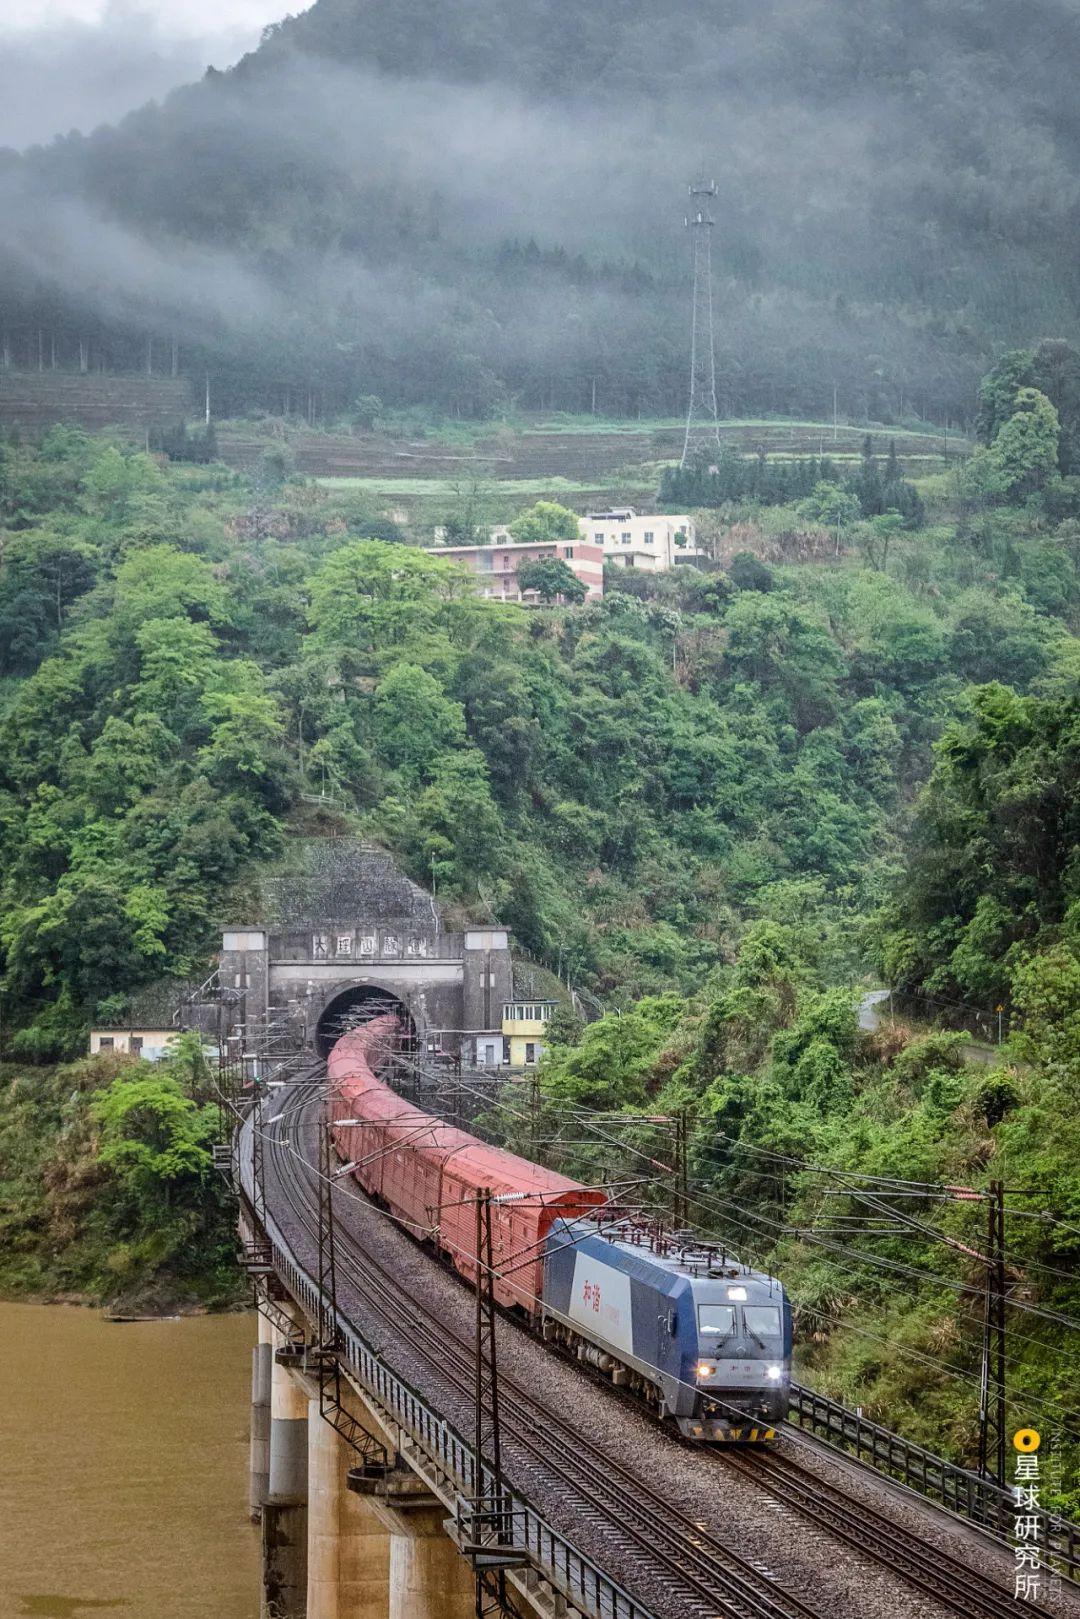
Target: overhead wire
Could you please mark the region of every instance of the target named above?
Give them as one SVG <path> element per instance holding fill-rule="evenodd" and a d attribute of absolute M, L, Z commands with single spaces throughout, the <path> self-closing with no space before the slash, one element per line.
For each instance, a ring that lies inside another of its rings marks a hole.
<path fill-rule="evenodd" d="M 1080 1432 L 1061 1420 L 1060 1408 L 1036 1396 L 1006 1393 L 1010 1408 L 1029 1414 L 1032 1406 L 1051 1415 L 1059 1431 L 1080 1442 Z M 904 1355 L 965 1383 L 977 1391 L 980 1386 L 978 1376 L 904 1344 Z M 370 1199 L 330 1178 L 340 1194 L 369 1211 L 374 1211 L 402 1229 L 429 1233 L 414 1222 L 372 1203 Z M 815 1306 L 810 1306 L 807 1313 L 832 1321 L 841 1328 L 894 1350 L 898 1347 L 894 1341 Z M 310 1172 L 322 1177 L 320 1172 L 290 1143 L 286 1143 L 288 1150 L 304 1163 Z M 452 1244 L 464 1259 L 475 1263 L 475 1258 L 459 1245 Z"/>
<path fill-rule="evenodd" d="M 733 1199 L 705 1196 L 695 1191 L 692 1195 L 695 1204 L 711 1208 L 724 1220 L 758 1240 L 765 1240 L 759 1227 L 763 1225 L 782 1235 L 802 1236 L 806 1235 L 744 1208 Z M 660 1167 L 670 1172 L 670 1166 L 663 1165 L 639 1148 L 599 1131 L 595 1113 L 590 1117 L 590 1110 L 566 1108 L 565 1112 L 579 1125 L 598 1133 L 599 1141 L 606 1146 L 613 1146 L 645 1159 L 653 1168 Z M 894 1195 L 947 1195 L 954 1190 L 935 1183 L 910 1181 L 893 1178 L 860 1175 L 855 1178 L 880 1186 L 896 1188 Z M 970 1295 L 981 1297 L 984 1290 L 967 1287 L 951 1278 L 943 1277 L 937 1273 L 886 1261 L 884 1266 L 921 1281 L 930 1280 Z M 813 1172 L 834 1176 L 850 1173 L 821 1166 L 807 1166 L 801 1161 L 727 1137 L 734 1146 L 759 1153 L 775 1161 L 786 1163 L 800 1170 L 810 1168 Z M 532 1123 L 526 1108 L 509 1106 L 503 1097 L 492 1098 L 474 1086 L 464 1084 L 459 1087 L 475 1099 L 508 1111 L 518 1124 Z M 932 1356 L 927 1356 L 904 1345 L 904 1353 L 915 1357 L 938 1370 L 976 1386 L 979 1382 L 973 1375 Z M 890 1344 L 889 1340 L 849 1321 L 813 1307 L 808 1307 L 809 1313 L 832 1321 L 843 1329 L 855 1332 L 875 1341 Z M 1059 1324 L 1074 1326 L 1080 1325 L 1060 1312 L 1028 1307 L 1032 1313 Z M 1078 1229 L 1050 1215 L 1042 1216 L 1034 1210 L 1014 1211 L 1030 1218 L 1043 1219 L 1071 1230 Z M 1059 1411 L 1036 1396 L 1024 1395 L 1024 1400 L 1027 1407 L 1034 1405 L 1054 1413 L 1061 1427 Z M 854 1257 L 873 1267 L 881 1267 L 881 1256 L 868 1255 L 856 1250 Z M 658 1117 L 632 1115 L 629 1122 L 655 1126 Z M 1021 1333 L 1014 1327 L 1012 1333 L 1013 1338 L 1047 1347 L 1043 1342 Z M 817 1242 L 822 1246 L 845 1257 L 846 1251 L 834 1244 Z M 394 1055 L 400 1064 L 402 1053 L 382 1045 L 383 1054 Z M 1020 1396 L 1009 1395 L 1010 1403 L 1015 1405 Z M 1069 1351 L 1060 1351 L 1069 1359 L 1074 1358 Z M 1015 1308 L 1022 1301 L 1010 1301 Z M 722 1139 L 726 1133 L 718 1132 Z"/>

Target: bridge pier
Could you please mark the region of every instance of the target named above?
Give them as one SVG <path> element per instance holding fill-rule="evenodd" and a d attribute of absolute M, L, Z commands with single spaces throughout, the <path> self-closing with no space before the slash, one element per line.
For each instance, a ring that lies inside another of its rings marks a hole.
<path fill-rule="evenodd" d="M 405 1517 L 405 1532 L 391 1535 L 389 1569 L 389 1619 L 475 1619 L 475 1584 L 472 1570 L 447 1534 L 444 1525 L 447 1510 L 438 1502 L 433 1506 L 410 1510 Z"/>
<path fill-rule="evenodd" d="M 268 1492 L 262 1510 L 262 1619 L 305 1619 L 307 1592 L 308 1399 L 306 1393 L 297 1386 L 288 1368 L 275 1359 L 272 1363 Z M 281 1337 L 275 1333 L 275 1344 L 280 1347 Z"/>
<path fill-rule="evenodd" d="M 389 1619 L 390 1537 L 367 1501 L 347 1488 L 346 1476 L 357 1455 L 330 1423 L 321 1416 L 318 1399 L 311 1400 L 308 1409 L 308 1550 L 307 1619 Z"/>
<path fill-rule="evenodd" d="M 446 1509 L 418 1478 L 404 1470 L 394 1470 L 385 1489 L 371 1497 L 371 1511 L 389 1531 L 389 1596 L 388 1619 L 473 1619 L 476 1613 L 474 1571 L 445 1531 Z"/>
<path fill-rule="evenodd" d="M 263 1314 L 258 1312 L 259 1341 L 253 1349 L 251 1415 L 249 1508 L 252 1521 L 259 1521 L 262 1507 L 269 1493 L 271 1398 L 273 1363 L 272 1329 Z"/>

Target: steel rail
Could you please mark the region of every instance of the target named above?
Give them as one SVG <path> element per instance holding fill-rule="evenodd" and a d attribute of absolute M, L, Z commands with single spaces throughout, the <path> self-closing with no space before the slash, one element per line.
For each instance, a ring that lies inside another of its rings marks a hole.
<path fill-rule="evenodd" d="M 732 1468 L 753 1481 L 777 1499 L 885 1565 L 962 1616 L 985 1616 L 989 1619 L 1012 1619 L 1039 1611 L 959 1559 L 920 1540 L 917 1535 L 866 1503 L 856 1500 L 781 1450 L 764 1457 L 737 1454 L 713 1455 L 713 1461 Z"/>
<path fill-rule="evenodd" d="M 951 1516 L 974 1527 L 997 1544 L 1010 1547 L 1016 1508 L 1013 1491 L 943 1458 L 820 1393 L 793 1383 L 790 1389 L 790 1408 L 786 1427 L 797 1442 L 800 1435 L 813 1434 L 829 1451 L 838 1452 L 863 1470 L 867 1470 L 934 1503 Z M 1042 1543 L 1043 1555 L 1052 1572 L 1080 1582 L 1080 1526 L 1040 1507 L 1037 1514 L 1044 1528 Z"/>
<path fill-rule="evenodd" d="M 679 1600 L 679 1614 L 748 1616 L 752 1619 L 819 1619 L 819 1612 L 694 1521 L 617 1460 L 587 1440 L 504 1371 L 500 1379 L 503 1431 L 534 1458 L 527 1471 L 572 1491 L 579 1503 L 576 1510 L 606 1532 L 623 1550 L 640 1561 L 643 1555 L 654 1578 L 660 1573 Z M 349 1273 L 373 1307 L 392 1327 L 428 1344 L 440 1373 L 466 1400 L 472 1397 L 472 1345 L 445 1325 L 431 1326 L 422 1301 L 402 1291 L 400 1283 L 366 1253 L 358 1264 L 351 1252 L 338 1257 L 339 1276 Z M 291 1182 L 293 1196 L 301 1200 L 303 1221 L 309 1232 L 313 1203 L 310 1187 L 301 1188 L 300 1161 L 291 1148 L 282 1156 L 280 1139 L 268 1143 L 278 1173 Z M 403 1315 L 402 1300 L 413 1308 Z M 761 1589 L 763 1577 L 769 1581 L 769 1590 Z M 302 1123 L 303 1105 L 295 1111 Z"/>

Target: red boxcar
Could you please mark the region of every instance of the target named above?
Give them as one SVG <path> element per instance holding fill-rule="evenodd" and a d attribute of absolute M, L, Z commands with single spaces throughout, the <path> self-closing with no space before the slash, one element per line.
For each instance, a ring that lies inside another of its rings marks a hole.
<path fill-rule="evenodd" d="M 605 1203 L 604 1194 L 485 1143 L 404 1101 L 377 1077 L 377 1070 L 393 1051 L 401 1027 L 394 1015 L 383 1015 L 338 1040 L 328 1060 L 331 1117 L 363 1122 L 333 1129 L 338 1153 L 355 1166 L 352 1173 L 365 1190 L 382 1201 L 420 1240 L 429 1240 L 446 1253 L 463 1276 L 475 1280 L 476 1196 L 483 1189 L 504 1200 L 492 1208 L 493 1255 L 497 1301 L 535 1313 L 540 1306 L 545 1238 L 556 1217 L 577 1217 Z"/>

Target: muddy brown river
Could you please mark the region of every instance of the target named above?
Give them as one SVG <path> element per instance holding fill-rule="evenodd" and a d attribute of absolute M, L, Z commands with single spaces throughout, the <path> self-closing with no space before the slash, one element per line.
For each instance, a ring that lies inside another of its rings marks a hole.
<path fill-rule="evenodd" d="M 90 1310 L 0 1303 L 3 1396 L 0 1419 L 0 1619 L 223 1619 L 258 1619 L 258 1546 L 247 1512 L 247 1457 L 252 1317 L 238 1315 L 119 1325 Z"/>

